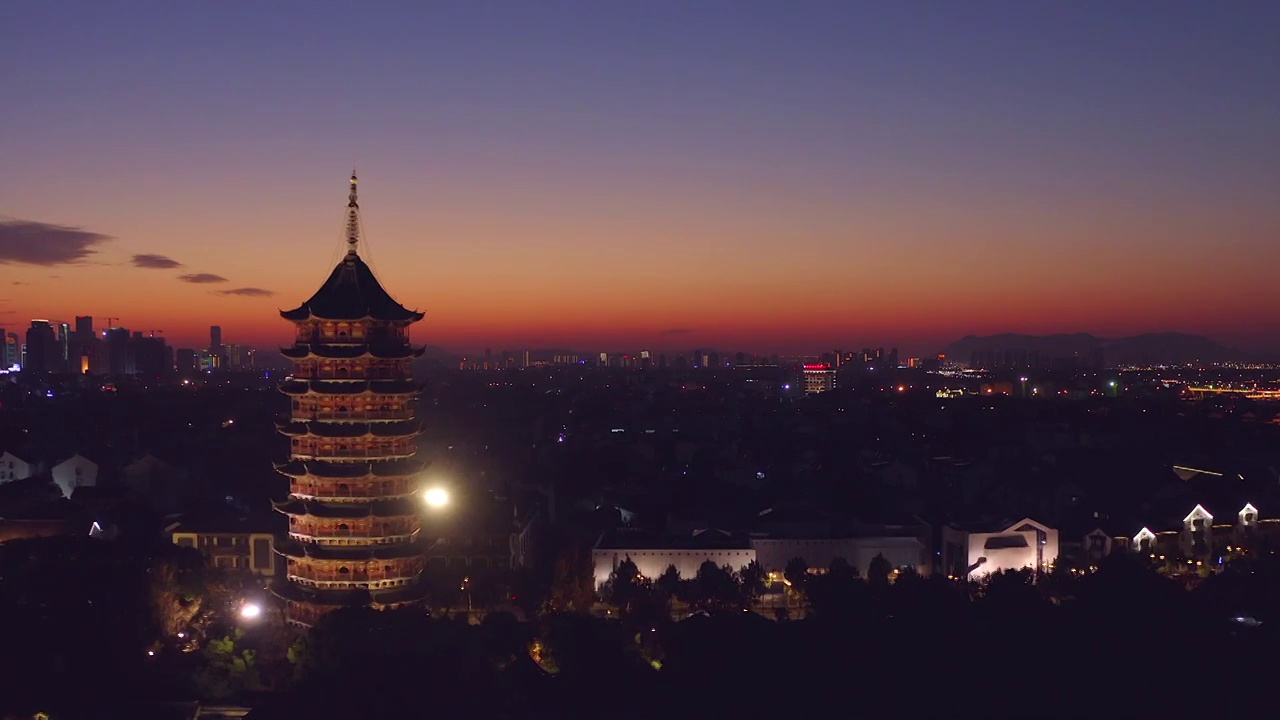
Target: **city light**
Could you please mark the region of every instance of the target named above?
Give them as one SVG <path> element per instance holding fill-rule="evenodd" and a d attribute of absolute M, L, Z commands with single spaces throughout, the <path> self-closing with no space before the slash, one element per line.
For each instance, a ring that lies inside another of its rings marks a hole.
<path fill-rule="evenodd" d="M 240 617 L 244 619 L 251 620 L 260 617 L 262 610 L 261 606 L 253 603 L 246 603 L 240 610 Z"/>
<path fill-rule="evenodd" d="M 449 495 L 447 491 L 442 488 L 436 487 L 427 490 L 424 494 L 424 501 L 429 507 L 439 509 L 449 504 Z"/>

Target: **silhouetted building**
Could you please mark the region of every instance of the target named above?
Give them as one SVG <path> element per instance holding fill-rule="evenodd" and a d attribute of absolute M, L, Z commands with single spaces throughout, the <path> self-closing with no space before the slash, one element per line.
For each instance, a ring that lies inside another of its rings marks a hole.
<path fill-rule="evenodd" d="M 26 334 L 26 359 L 23 368 L 24 372 L 39 373 L 50 373 L 63 371 L 64 367 L 61 349 L 53 326 L 49 321 L 37 319 L 31 321 L 31 325 Z"/>
<path fill-rule="evenodd" d="M 196 353 L 193 349 L 187 348 L 183 348 L 176 351 L 176 370 L 179 376 L 191 375 L 199 371 L 196 361 Z"/>

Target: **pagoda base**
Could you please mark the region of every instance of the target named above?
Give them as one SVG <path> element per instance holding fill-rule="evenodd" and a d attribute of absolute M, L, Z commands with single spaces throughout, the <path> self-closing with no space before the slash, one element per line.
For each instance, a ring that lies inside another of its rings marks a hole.
<path fill-rule="evenodd" d="M 367 607 L 379 610 L 386 610 L 422 604 L 426 600 L 427 592 L 426 584 L 420 581 L 412 586 L 382 591 L 355 590 L 347 591 L 317 591 L 291 583 L 278 583 L 272 587 L 272 592 L 285 602 L 285 621 L 291 625 L 302 627 L 311 627 L 325 615 L 335 610 L 353 607 Z"/>

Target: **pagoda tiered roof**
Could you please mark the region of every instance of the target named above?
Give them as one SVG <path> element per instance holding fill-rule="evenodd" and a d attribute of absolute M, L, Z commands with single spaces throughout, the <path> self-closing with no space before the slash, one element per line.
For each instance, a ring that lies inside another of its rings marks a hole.
<path fill-rule="evenodd" d="M 420 384 L 405 380 L 319 380 L 289 379 L 281 384 L 280 391 L 287 395 L 302 395 L 311 392 L 323 394 L 345 395 L 360 394 L 405 394 L 419 392 Z"/>
<path fill-rule="evenodd" d="M 401 517 L 415 514 L 417 509 L 411 498 L 400 498 L 392 500 L 385 500 L 369 503 L 358 503 L 327 504 L 321 501 L 294 499 L 272 503 L 275 510 L 287 515 L 308 515 L 322 518 L 349 519 L 372 517 Z"/>
<path fill-rule="evenodd" d="M 340 561 L 383 560 L 417 556 L 424 554 L 424 547 L 418 542 L 411 542 L 391 544 L 344 546 L 321 545 L 312 543 L 304 543 L 289 539 L 276 543 L 276 552 L 285 557 Z"/>
<path fill-rule="evenodd" d="M 282 474 L 290 477 L 301 478 L 308 476 L 339 479 L 382 478 L 402 477 L 419 473 L 425 469 L 427 462 L 410 458 L 365 463 L 310 461 L 293 460 L 285 463 L 277 463 L 274 468 Z"/>
<path fill-rule="evenodd" d="M 409 310 L 394 300 L 381 285 L 367 264 L 353 251 L 339 262 L 327 280 L 311 298 L 295 309 L 279 312 L 284 319 L 297 322 L 309 320 L 347 321 L 368 319 L 393 322 L 416 322 L 424 317 L 423 313 Z"/>
<path fill-rule="evenodd" d="M 388 437 L 408 437 L 420 434 L 422 426 L 415 420 L 379 423 L 357 422 L 352 423 L 310 422 L 294 422 L 278 425 L 278 429 L 282 434 L 293 437 L 313 436 L 331 438 Z"/>
<path fill-rule="evenodd" d="M 406 587 L 372 591 L 364 589 L 334 591 L 330 590 L 316 590 L 291 583 L 277 583 L 272 585 L 272 593 L 285 600 L 332 607 L 353 606 L 366 606 L 372 604 L 381 604 L 388 605 L 413 602 L 425 597 L 427 590 L 425 584 L 419 583 Z"/>
<path fill-rule="evenodd" d="M 414 347 L 400 344 L 390 345 L 373 344 L 365 345 L 337 345 L 321 343 L 300 343 L 291 347 L 280 349 L 281 356 L 292 359 L 301 359 L 312 357 L 327 359 L 354 359 L 361 358 L 384 359 L 403 359 L 420 357 L 425 351 L 425 347 Z"/>

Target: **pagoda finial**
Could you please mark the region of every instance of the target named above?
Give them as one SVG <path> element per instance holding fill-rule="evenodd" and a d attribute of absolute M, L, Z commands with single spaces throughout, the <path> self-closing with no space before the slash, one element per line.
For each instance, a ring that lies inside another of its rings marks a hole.
<path fill-rule="evenodd" d="M 350 180 L 350 187 L 347 222 L 347 229 L 348 257 L 354 257 L 357 253 L 357 247 L 359 240 L 359 208 L 357 200 L 357 178 L 354 168 Z"/>

